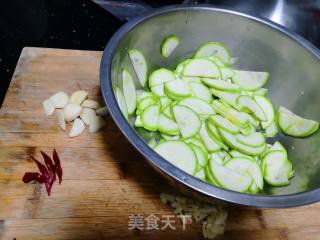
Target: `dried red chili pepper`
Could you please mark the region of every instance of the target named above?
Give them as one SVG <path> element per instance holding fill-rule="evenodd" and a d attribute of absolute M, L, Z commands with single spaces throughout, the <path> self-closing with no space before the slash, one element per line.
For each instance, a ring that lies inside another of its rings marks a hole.
<path fill-rule="evenodd" d="M 59 179 L 59 183 L 61 184 L 62 178 L 62 173 L 63 173 L 60 160 L 58 155 L 55 149 L 54 148 L 53 155 L 53 162 L 52 160 L 45 152 L 41 151 L 41 154 L 45 162 L 45 166 L 32 156 L 31 157 L 32 159 L 36 164 L 38 168 L 40 173 L 34 172 L 26 172 L 23 177 L 22 180 L 23 182 L 28 183 L 32 181 L 35 181 L 40 183 L 44 183 L 48 194 L 50 197 L 52 187 L 56 179 L 56 173 Z"/>

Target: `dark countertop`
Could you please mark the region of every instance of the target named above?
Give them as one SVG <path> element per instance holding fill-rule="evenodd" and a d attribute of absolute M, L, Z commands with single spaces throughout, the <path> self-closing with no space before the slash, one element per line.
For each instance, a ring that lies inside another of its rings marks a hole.
<path fill-rule="evenodd" d="M 113 34 L 123 23 L 112 15 L 99 7 L 90 0 L 3 0 L 0 10 L 0 107 L 3 100 L 4 96 L 9 84 L 21 51 L 23 47 L 28 46 L 58 48 L 90 50 L 103 50 L 106 43 Z M 320 47 L 320 32 L 319 30 L 320 12 L 319 8 L 320 0 L 309 0 L 305 2 L 297 1 L 298 9 L 294 16 L 298 16 L 299 22 L 303 22 L 302 28 L 297 31 L 316 45 Z M 257 9 L 257 6 L 266 5 L 264 0 L 250 0 L 246 1 L 240 0 L 227 0 L 203 1 L 199 0 L 198 2 L 206 3 L 213 2 L 219 6 L 231 7 L 232 9 L 243 10 L 251 9 L 256 12 L 267 7 Z M 163 1 L 152 0 L 147 2 L 155 7 L 171 4 L 176 4 L 182 2 L 182 0 L 161 0 Z M 316 18 L 317 23 L 301 15 L 305 11 L 311 12 Z M 309 5 L 318 7 L 308 9 Z"/>

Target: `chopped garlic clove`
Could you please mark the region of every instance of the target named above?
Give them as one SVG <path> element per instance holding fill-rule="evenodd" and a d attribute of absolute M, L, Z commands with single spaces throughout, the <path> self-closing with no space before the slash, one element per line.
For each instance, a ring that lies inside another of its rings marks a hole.
<path fill-rule="evenodd" d="M 69 100 L 69 103 L 75 104 L 79 104 L 80 105 L 88 96 L 88 92 L 83 90 L 77 90 L 79 91 L 75 91 L 71 96 Z"/>
<path fill-rule="evenodd" d="M 63 110 L 58 110 L 57 112 L 58 124 L 62 130 L 65 130 L 66 128 L 65 124 L 65 120 Z"/>
<path fill-rule="evenodd" d="M 96 117 L 93 122 L 89 125 L 89 132 L 92 133 L 96 132 L 103 128 L 106 124 L 105 119 L 104 119 L 100 116 L 96 116 Z"/>
<path fill-rule="evenodd" d="M 64 114 L 65 121 L 69 122 L 75 119 L 80 115 L 82 111 L 82 107 L 80 105 L 76 104 L 70 104 L 70 103 L 66 105 L 63 110 Z"/>
<path fill-rule="evenodd" d="M 42 102 L 43 108 L 47 116 L 50 116 L 54 111 L 55 110 L 55 106 L 51 99 L 48 99 Z"/>
<path fill-rule="evenodd" d="M 72 127 L 70 131 L 69 136 L 71 138 L 78 136 L 85 130 L 85 125 L 83 121 L 79 118 L 76 118 L 74 122 L 73 123 Z"/>
<path fill-rule="evenodd" d="M 81 103 L 82 107 L 93 108 L 91 109 L 96 109 L 100 108 L 100 105 L 97 101 L 89 99 L 86 99 L 82 104 Z"/>
<path fill-rule="evenodd" d="M 95 110 L 94 110 L 90 108 L 84 108 L 80 116 L 80 117 L 84 122 L 85 124 L 89 126 L 92 122 L 94 122 L 96 117 L 96 113 Z"/>
<path fill-rule="evenodd" d="M 63 108 L 68 104 L 69 96 L 64 92 L 59 92 L 55 94 L 50 97 L 50 99 L 54 104 L 55 108 Z"/>
<path fill-rule="evenodd" d="M 105 106 L 106 107 L 102 107 L 96 110 L 97 115 L 102 116 L 106 116 L 109 112 L 107 107 Z"/>

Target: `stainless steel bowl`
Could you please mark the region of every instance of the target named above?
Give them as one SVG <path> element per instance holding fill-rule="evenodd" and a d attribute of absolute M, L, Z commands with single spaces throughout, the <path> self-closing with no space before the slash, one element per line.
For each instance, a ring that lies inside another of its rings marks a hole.
<path fill-rule="evenodd" d="M 297 139 L 280 135 L 276 137 L 283 143 L 288 150 L 290 159 L 293 163 L 296 172 L 294 178 L 289 186 L 280 188 L 267 187 L 264 193 L 259 195 L 252 195 L 235 192 L 213 186 L 197 179 L 180 170 L 162 158 L 147 145 L 148 135 L 144 132 L 135 130 L 123 116 L 117 104 L 113 90 L 116 85 L 121 85 L 121 69 L 126 68 L 134 74 L 128 56 L 127 51 L 133 48 L 142 49 L 149 65 L 149 72 L 160 66 L 172 68 L 182 59 L 191 56 L 196 48 L 204 42 L 212 40 L 222 42 L 230 48 L 232 55 L 239 58 L 239 64 L 235 67 L 242 69 L 268 71 L 271 77 L 267 86 L 270 91 L 270 97 L 275 105 L 283 105 L 304 117 L 320 120 L 320 113 L 319 109 L 320 97 L 320 54 L 318 50 L 305 40 L 280 26 L 267 20 L 237 12 L 205 6 L 173 6 L 168 8 L 158 9 L 131 20 L 118 30 L 106 46 L 101 63 L 100 74 L 102 91 L 104 99 L 114 120 L 124 135 L 139 152 L 145 157 L 146 161 L 180 189 L 200 198 L 210 201 L 222 200 L 238 204 L 259 207 L 292 207 L 312 203 L 320 200 L 320 142 L 319 133 L 305 139 Z M 181 44 L 168 59 L 163 59 L 159 53 L 160 44 L 164 37 L 171 34 L 175 34 L 181 37 Z"/>

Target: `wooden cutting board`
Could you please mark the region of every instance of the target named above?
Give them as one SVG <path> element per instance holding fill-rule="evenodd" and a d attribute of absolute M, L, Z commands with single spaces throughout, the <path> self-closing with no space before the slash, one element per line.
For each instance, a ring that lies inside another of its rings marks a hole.
<path fill-rule="evenodd" d="M 0 113 L 0 239 L 28 239 L 179 239 L 202 239 L 200 223 L 188 224 L 185 231 L 176 217 L 175 230 L 128 230 L 129 214 L 143 214 L 145 218 L 152 214 L 162 219 L 164 215 L 173 215 L 172 209 L 159 201 L 159 193 L 164 192 L 174 193 L 175 189 L 168 185 L 165 180 L 152 170 L 130 144 L 124 138 L 110 117 L 107 118 L 107 126 L 104 130 L 94 134 L 85 133 L 74 139 L 68 138 L 66 133 L 59 129 L 55 114 L 47 118 L 43 111 L 41 102 L 55 92 L 64 91 L 70 94 L 75 90 L 80 89 L 88 90 L 91 98 L 100 98 L 98 72 L 101 52 L 56 49 L 24 48 L 18 63 L 9 89 Z M 272 209 L 261 210 L 230 205 L 226 233 L 217 239 L 258 240 L 320 240 L 320 204 L 315 204 L 304 207 L 278 210 Z M 40 158 L 40 149 L 50 153 L 55 147 L 60 155 L 64 171 L 64 178 L 62 185 L 54 184 L 51 197 L 47 195 L 43 184 L 23 184 L 21 179 L 25 171 L 36 170 L 34 163 L 30 161 L 29 154 Z"/>

